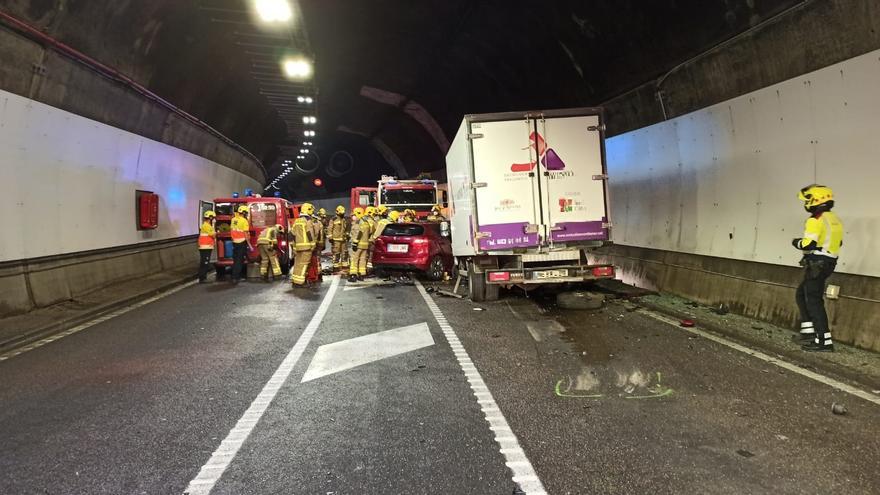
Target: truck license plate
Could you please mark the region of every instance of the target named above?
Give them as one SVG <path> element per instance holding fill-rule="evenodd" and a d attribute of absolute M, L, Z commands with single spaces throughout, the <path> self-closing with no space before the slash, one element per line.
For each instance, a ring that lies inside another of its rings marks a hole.
<path fill-rule="evenodd" d="M 547 270 L 545 271 L 538 271 L 534 272 L 535 278 L 538 279 L 546 279 L 568 277 L 568 270 Z"/>
<path fill-rule="evenodd" d="M 404 253 L 408 252 L 408 245 L 406 244 L 389 244 L 388 247 L 388 252 L 393 252 Z"/>

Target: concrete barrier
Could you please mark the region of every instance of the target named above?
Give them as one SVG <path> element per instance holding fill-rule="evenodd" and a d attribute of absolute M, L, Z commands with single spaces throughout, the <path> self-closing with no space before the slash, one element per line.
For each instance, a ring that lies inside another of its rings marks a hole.
<path fill-rule="evenodd" d="M 794 329 L 798 319 L 798 312 L 794 300 L 796 288 L 802 277 L 801 268 L 621 245 L 613 245 L 597 251 L 592 255 L 593 261 L 615 264 L 620 279 L 636 286 L 674 294 L 708 305 L 716 306 L 724 303 L 734 312 Z M 825 301 L 835 340 L 866 349 L 880 352 L 880 278 L 838 273 L 834 273 L 828 283 L 840 286 L 840 299 Z"/>
<path fill-rule="evenodd" d="M 194 235 L 180 238 L 87 252 L 8 262 L 0 264 L 0 318 L 20 314 L 78 297 L 116 282 L 168 270 L 191 266 L 195 275 L 199 258 Z"/>

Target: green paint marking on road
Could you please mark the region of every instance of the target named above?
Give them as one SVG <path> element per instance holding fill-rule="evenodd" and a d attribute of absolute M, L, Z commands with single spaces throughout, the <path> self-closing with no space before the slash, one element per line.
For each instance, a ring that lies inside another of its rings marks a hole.
<path fill-rule="evenodd" d="M 657 382 L 656 386 L 648 389 L 653 395 L 637 396 L 628 396 L 624 399 L 647 399 L 658 398 L 668 396 L 674 393 L 674 389 L 662 386 L 661 381 L 661 373 L 656 371 L 657 378 Z"/>
<path fill-rule="evenodd" d="M 555 391 L 556 395 L 560 397 L 577 398 L 600 398 L 605 395 L 600 394 L 596 395 L 576 394 L 572 394 L 567 391 L 563 392 L 561 389 L 561 385 L 564 380 L 559 380 L 555 387 Z"/>

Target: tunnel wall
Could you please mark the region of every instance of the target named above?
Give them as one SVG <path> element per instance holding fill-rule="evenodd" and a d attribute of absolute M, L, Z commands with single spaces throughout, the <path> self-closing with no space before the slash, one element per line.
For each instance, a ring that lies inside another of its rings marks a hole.
<path fill-rule="evenodd" d="M 724 303 L 746 314 L 782 324 L 794 324 L 797 316 L 793 298 L 802 271 L 796 266 L 800 254 L 789 245 L 792 238 L 801 236 L 806 215 L 795 195 L 800 188 L 815 181 L 833 187 L 837 200 L 835 209 L 845 224 L 845 243 L 837 272 L 829 282 L 841 286 L 841 298 L 829 304 L 836 339 L 880 351 L 880 234 L 880 212 L 874 200 L 880 176 L 876 161 L 880 153 L 880 91 L 880 51 L 874 51 L 658 124 L 615 136 L 607 141 L 615 245 L 602 254 L 618 265 L 624 278 L 635 284 L 684 295 L 708 304 Z"/>
<path fill-rule="evenodd" d="M 0 169 L 5 173 L 0 185 L 0 195 L 3 199 L 5 235 L 0 236 L 0 315 L 24 312 L 75 297 L 115 281 L 189 264 L 195 269 L 197 255 L 194 238 L 199 226 L 200 203 L 250 187 L 259 192 L 261 185 L 254 178 L 189 152 L 4 91 L 0 91 Z M 136 229 L 136 190 L 150 191 L 159 195 L 159 227 L 153 230 Z"/>

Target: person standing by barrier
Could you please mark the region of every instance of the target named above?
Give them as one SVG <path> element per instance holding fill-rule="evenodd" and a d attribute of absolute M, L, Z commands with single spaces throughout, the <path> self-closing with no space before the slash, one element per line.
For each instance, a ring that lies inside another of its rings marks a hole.
<path fill-rule="evenodd" d="M 279 232 L 283 233 L 281 225 L 277 225 L 264 228 L 259 237 L 257 243 L 261 258 L 260 265 L 260 274 L 264 281 L 268 281 L 269 277 L 268 273 L 269 269 L 269 265 L 271 265 L 272 275 L 272 281 L 281 276 L 281 270 L 277 256 L 277 243 Z"/>
<path fill-rule="evenodd" d="M 215 245 L 216 235 L 214 224 L 216 216 L 215 212 L 209 210 L 204 213 L 203 218 L 203 222 L 200 228 L 198 241 L 198 245 L 200 256 L 198 279 L 199 283 L 205 283 L 207 280 L 207 274 L 210 268 L 210 260 Z"/>
<path fill-rule="evenodd" d="M 250 226 L 247 217 L 249 210 L 248 205 L 241 205 L 237 209 L 230 223 L 231 229 L 231 236 L 233 244 L 233 256 L 232 279 L 233 284 L 237 284 L 242 278 L 242 272 L 245 267 L 245 260 L 248 250 L 252 249 L 249 237 Z"/>
<path fill-rule="evenodd" d="M 312 228 L 309 221 L 314 212 L 314 207 L 309 203 L 304 203 L 300 208 L 300 215 L 294 222 L 292 230 L 295 254 L 294 265 L 291 271 L 291 281 L 294 287 L 300 287 L 306 284 L 306 274 L 315 245 Z"/>
<path fill-rule="evenodd" d="M 814 352 L 830 352 L 834 350 L 832 336 L 823 299 L 827 280 L 835 269 L 843 239 L 843 226 L 836 214 L 830 211 L 834 207 L 833 191 L 825 186 L 813 184 L 802 188 L 798 196 L 811 216 L 806 221 L 803 237 L 793 239 L 792 245 L 804 253 L 800 264 L 804 267 L 804 278 L 798 287 L 796 293 L 796 302 L 801 316 L 800 340 L 808 342 L 801 346 L 803 350 Z"/>
<path fill-rule="evenodd" d="M 343 253 L 345 249 L 346 220 L 345 215 L 345 210 L 344 206 L 340 205 L 336 207 L 336 215 L 329 224 L 329 236 L 331 243 L 332 258 L 334 271 L 342 267 Z"/>

